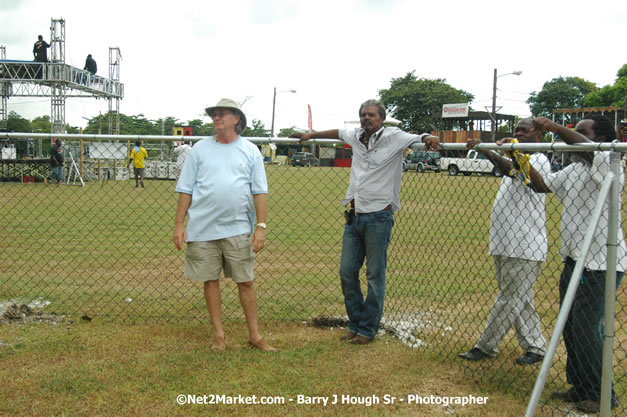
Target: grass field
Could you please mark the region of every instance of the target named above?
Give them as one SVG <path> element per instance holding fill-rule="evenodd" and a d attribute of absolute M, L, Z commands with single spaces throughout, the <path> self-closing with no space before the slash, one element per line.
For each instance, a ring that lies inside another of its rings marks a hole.
<path fill-rule="evenodd" d="M 136 189 L 131 181 L 88 182 L 87 187 L 0 183 L 0 302 L 50 301 L 43 311 L 48 314 L 64 314 L 75 323 L 52 326 L 40 324 L 0 326 L 0 381 L 0 414 L 15 415 L 309 415 L 447 415 L 443 407 L 375 406 L 326 407 L 291 404 L 284 406 L 231 407 L 177 406 L 174 394 L 329 395 L 346 393 L 363 396 L 419 392 L 437 395 L 489 394 L 491 400 L 486 407 L 455 408 L 456 415 L 522 415 L 538 369 L 516 367 L 512 361 L 521 353 L 513 333 L 504 340 L 499 358 L 479 365 L 460 364 L 455 354 L 472 347 L 481 332 L 496 292 L 491 258 L 487 255 L 489 215 L 499 180 L 492 177 L 449 177 L 443 173 L 403 174 L 402 208 L 396 215 L 388 262 L 386 317 L 417 314 L 425 320 L 412 332 L 428 346 L 411 350 L 387 335 L 362 350 L 337 342 L 338 331 L 314 329 L 301 324 L 318 316 L 342 316 L 344 309 L 337 275 L 344 213 L 338 201 L 344 196 L 348 180 L 348 169 L 273 167 L 267 169 L 269 184 L 269 229 L 267 247 L 257 256 L 255 272 L 260 317 L 269 341 L 281 348 L 279 355 L 265 355 L 245 349 L 242 316 L 234 284 L 227 281 L 223 287 L 223 308 L 233 345 L 224 355 L 217 356 L 209 351 L 207 317 L 200 286 L 182 278 L 183 253 L 177 252 L 170 240 L 176 203 L 172 181 L 147 181 L 146 189 Z M 560 206 L 551 195 L 546 202 L 551 251 L 535 290 L 535 299 L 548 339 L 557 315 L 559 298 L 557 286 L 561 264 L 558 254 Z M 619 292 L 617 308 L 615 382 L 619 397 L 627 392 L 625 345 L 625 286 Z M 564 386 L 564 353 L 561 347 L 549 377 L 547 391 Z M 560 414 L 559 404 L 547 403 L 548 412 Z M 81 315 L 94 319 L 90 323 L 78 322 Z"/>

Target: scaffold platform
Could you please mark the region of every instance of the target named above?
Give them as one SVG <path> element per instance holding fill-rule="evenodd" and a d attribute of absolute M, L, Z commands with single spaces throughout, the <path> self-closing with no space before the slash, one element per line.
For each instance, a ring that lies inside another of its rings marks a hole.
<path fill-rule="evenodd" d="M 64 133 L 66 128 L 65 117 L 65 104 L 67 98 L 76 97 L 91 97 L 108 99 L 109 134 L 119 134 L 119 111 L 120 101 L 124 95 L 124 86 L 120 81 L 120 66 L 121 56 L 120 49 L 116 47 L 109 47 L 109 62 L 107 78 L 93 74 L 86 70 L 66 64 L 65 57 L 65 19 L 51 19 L 50 36 L 50 60 L 45 62 L 16 60 L 7 59 L 5 46 L 0 44 L 0 128 L 6 128 L 8 120 L 8 98 L 13 97 L 51 97 L 51 111 L 50 120 L 52 133 Z"/>
<path fill-rule="evenodd" d="M 0 95 L 29 97 L 36 96 L 52 96 L 51 90 L 54 86 L 63 85 L 68 88 L 64 97 L 95 97 L 123 99 L 124 93 L 124 85 L 118 81 L 94 75 L 87 71 L 65 64 L 12 60 L 0 60 L 0 85 L 4 85 L 11 91 L 1 91 Z"/>

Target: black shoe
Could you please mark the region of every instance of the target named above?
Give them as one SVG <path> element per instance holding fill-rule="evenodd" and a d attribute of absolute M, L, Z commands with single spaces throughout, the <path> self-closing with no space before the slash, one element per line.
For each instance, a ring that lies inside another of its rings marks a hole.
<path fill-rule="evenodd" d="M 516 359 L 516 363 L 520 365 L 529 365 L 534 364 L 543 360 L 544 356 L 536 353 L 530 352 L 526 352 L 524 355 Z"/>
<path fill-rule="evenodd" d="M 577 394 L 575 394 L 574 390 L 570 389 L 571 390 L 563 391 L 556 391 L 551 394 L 551 398 L 556 400 L 560 400 L 569 403 L 577 403 L 582 401 L 582 397 L 581 399 Z"/>
<path fill-rule="evenodd" d="M 458 354 L 458 358 L 459 357 L 466 360 L 473 361 L 480 361 L 491 357 L 478 348 L 474 348 L 467 352 Z"/>

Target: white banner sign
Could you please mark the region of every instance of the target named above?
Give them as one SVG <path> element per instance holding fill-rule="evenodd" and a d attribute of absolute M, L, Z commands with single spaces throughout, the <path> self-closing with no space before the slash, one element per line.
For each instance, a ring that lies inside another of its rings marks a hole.
<path fill-rule="evenodd" d="M 101 143 L 97 142 L 93 142 L 89 144 L 89 155 L 91 158 L 106 159 L 127 159 L 127 147 L 126 143 L 117 143 L 105 142 Z"/>
<path fill-rule="evenodd" d="M 455 104 L 444 104 L 442 111 L 442 118 L 451 118 L 468 117 L 469 107 L 469 103 L 457 103 Z"/>

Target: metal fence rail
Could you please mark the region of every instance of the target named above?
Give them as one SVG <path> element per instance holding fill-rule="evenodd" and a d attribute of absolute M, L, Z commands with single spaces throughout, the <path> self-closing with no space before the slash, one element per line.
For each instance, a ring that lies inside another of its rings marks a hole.
<path fill-rule="evenodd" d="M 126 322 L 208 320 L 201 286 L 182 276 L 184 253 L 176 251 L 171 239 L 177 200 L 174 181 L 167 178 L 146 180 L 146 189 L 136 189 L 132 180 L 112 169 L 126 166 L 123 159 L 93 160 L 84 152 L 90 141 L 134 142 L 136 136 L 113 136 L 61 135 L 72 149 L 82 149 L 81 165 L 86 181 L 85 187 L 0 181 L 0 306 L 16 303 L 33 304 L 47 312 Z M 492 256 L 487 255 L 491 208 L 501 179 L 490 175 L 450 176 L 446 172 L 404 172 L 400 208 L 396 214 L 389 251 L 384 328 L 437 357 L 466 367 L 473 377 L 527 397 L 531 394 L 538 367 L 519 367 L 513 362 L 522 353 L 513 331 L 500 343 L 498 357 L 477 364 L 464 362 L 455 355 L 472 347 L 480 336 L 497 292 Z M 309 320 L 318 317 L 341 319 L 345 314 L 338 274 L 344 216 L 339 202 L 347 191 L 349 168 L 267 165 L 269 216 L 266 248 L 256 256 L 255 273 L 260 321 Z M 549 253 L 535 288 L 535 302 L 547 340 L 559 312 L 559 278 L 563 263 L 559 255 L 561 206 L 554 195 L 546 195 L 546 210 Z M 627 327 L 627 293 L 624 285 L 617 290 L 615 337 L 615 388 L 619 400 L 627 401 Z M 565 387 L 565 350 L 561 344 L 548 377 L 545 393 Z M 225 318 L 242 319 L 235 283 L 223 281 L 223 310 Z M 157 149 L 171 148 L 172 137 L 140 137 Z M 518 148 L 549 152 L 573 148 L 566 145 L 518 145 Z M 567 415 L 569 408 L 546 397 L 542 405 L 557 415 Z M 605 150 L 627 151 L 625 145 L 592 145 Z M 169 162 L 153 160 L 163 152 L 155 152 L 148 157 L 155 163 Z M 2 134 L 17 140 L 27 140 L 19 134 Z M 448 149 L 462 149 L 463 145 L 444 145 Z M 613 411 L 618 415 L 626 410 L 621 406 Z"/>

